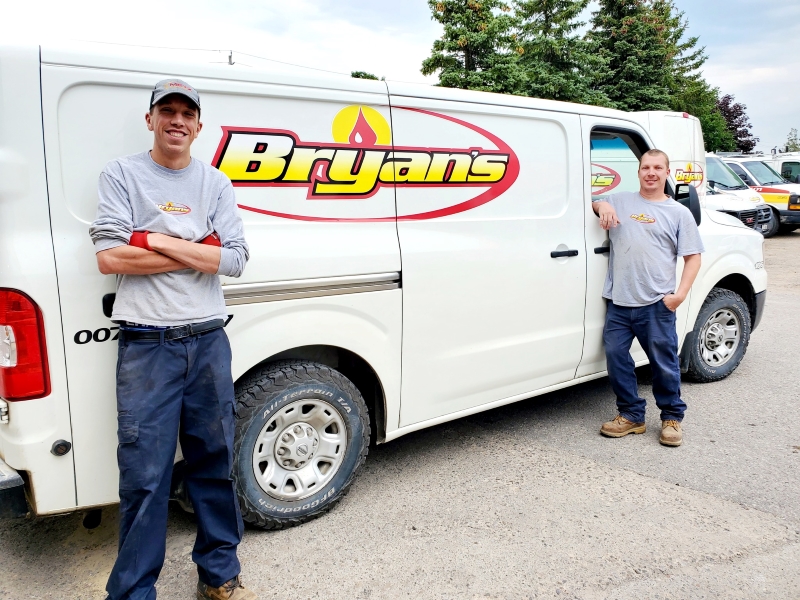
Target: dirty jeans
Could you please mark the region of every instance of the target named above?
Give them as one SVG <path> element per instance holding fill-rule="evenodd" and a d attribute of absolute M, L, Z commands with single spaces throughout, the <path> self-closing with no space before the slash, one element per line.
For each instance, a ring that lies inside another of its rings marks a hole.
<path fill-rule="evenodd" d="M 649 359 L 653 377 L 653 393 L 658 407 L 661 411 L 661 420 L 671 420 L 682 421 L 686 407 L 680 396 L 680 369 L 676 328 L 676 315 L 666 307 L 662 299 L 653 304 L 641 307 L 627 307 L 615 305 L 609 300 L 603 337 L 609 377 L 617 399 L 618 414 L 633 422 L 640 423 L 645 421 L 646 400 L 639 396 L 634 361 L 629 353 L 634 337 L 639 341 Z"/>
<path fill-rule="evenodd" d="M 230 344 L 222 328 L 205 333 L 170 341 L 127 340 L 124 332 L 120 334 L 117 373 L 118 445 L 120 512 L 120 531 L 118 556 L 106 587 L 110 600 L 156 600 L 155 584 L 165 559 L 168 506 L 174 457 L 179 436 L 185 462 L 185 484 L 197 518 L 197 534 L 192 557 L 197 566 L 199 578 L 208 585 L 218 587 L 239 574 L 240 565 L 235 552 L 242 536 L 243 525 L 231 476 L 233 458 L 234 404 Z"/>

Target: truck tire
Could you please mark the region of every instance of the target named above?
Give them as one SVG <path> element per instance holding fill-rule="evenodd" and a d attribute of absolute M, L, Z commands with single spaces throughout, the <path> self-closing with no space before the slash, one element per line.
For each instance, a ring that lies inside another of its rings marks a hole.
<path fill-rule="evenodd" d="M 751 319 L 748 306 L 740 296 L 732 291 L 720 288 L 713 288 L 705 300 L 698 315 L 694 328 L 685 341 L 688 346 L 688 370 L 686 375 L 689 380 L 697 382 L 709 382 L 721 380 L 729 375 L 737 368 L 744 356 L 749 341 L 751 329 Z"/>
<path fill-rule="evenodd" d="M 361 394 L 344 375 L 322 364 L 297 360 L 272 363 L 258 370 L 236 386 L 236 422 L 233 475 L 243 519 L 247 523 L 263 529 L 281 529 L 306 522 L 327 512 L 343 497 L 366 458 L 370 439 L 370 427 L 367 408 Z"/>
<path fill-rule="evenodd" d="M 779 231 L 782 234 L 788 234 L 793 232 L 797 230 L 800 226 L 796 225 L 781 225 Z"/>
<path fill-rule="evenodd" d="M 770 209 L 771 214 L 768 229 L 762 232 L 764 238 L 769 238 L 773 237 L 778 234 L 780 227 L 781 229 L 780 220 L 780 216 L 775 209 Z"/>

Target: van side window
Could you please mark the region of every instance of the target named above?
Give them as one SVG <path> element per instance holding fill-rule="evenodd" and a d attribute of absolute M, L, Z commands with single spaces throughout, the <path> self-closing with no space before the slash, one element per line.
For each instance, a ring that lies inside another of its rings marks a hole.
<path fill-rule="evenodd" d="M 781 166 L 781 175 L 788 180 L 796 183 L 800 182 L 800 162 L 783 162 Z"/>
<path fill-rule="evenodd" d="M 747 173 L 741 166 L 736 163 L 732 162 L 727 162 L 729 163 L 726 163 L 735 173 L 741 177 L 741 176 L 748 177 Z"/>
<path fill-rule="evenodd" d="M 592 198 L 596 199 L 612 193 L 625 192 L 634 192 L 639 191 L 638 170 L 640 151 L 631 136 L 618 133 L 593 130 L 590 138 L 591 150 L 590 156 L 591 162 L 591 180 Z"/>

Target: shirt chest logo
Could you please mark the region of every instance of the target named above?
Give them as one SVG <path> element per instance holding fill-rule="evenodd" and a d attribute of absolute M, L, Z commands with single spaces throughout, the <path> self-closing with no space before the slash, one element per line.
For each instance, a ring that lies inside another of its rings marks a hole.
<path fill-rule="evenodd" d="M 174 215 L 179 215 L 191 213 L 191 209 L 187 206 L 183 204 L 170 202 L 167 202 L 163 204 L 160 203 L 156 205 L 158 209 L 166 213 Z"/>
<path fill-rule="evenodd" d="M 647 224 L 651 224 L 656 222 L 656 219 L 653 217 L 644 213 L 638 214 L 630 214 L 630 218 L 640 223 Z"/>

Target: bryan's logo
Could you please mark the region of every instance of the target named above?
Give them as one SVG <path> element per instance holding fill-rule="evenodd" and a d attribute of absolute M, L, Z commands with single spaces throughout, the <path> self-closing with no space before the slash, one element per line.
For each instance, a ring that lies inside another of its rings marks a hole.
<path fill-rule="evenodd" d="M 704 181 L 704 174 L 701 165 L 697 163 L 687 163 L 684 169 L 676 169 L 675 174 L 675 178 L 678 183 L 690 183 L 697 187 Z"/>
<path fill-rule="evenodd" d="M 592 195 L 599 195 L 607 193 L 614 189 L 620 184 L 621 180 L 620 174 L 607 166 L 596 163 L 592 163 L 592 173 L 591 177 Z"/>
<path fill-rule="evenodd" d="M 506 191 L 519 174 L 519 161 L 510 147 L 496 136 L 483 129 L 454 117 L 420 109 L 393 107 L 393 110 L 407 110 L 452 122 L 479 133 L 498 149 L 392 146 L 392 131 L 385 117 L 377 110 L 368 106 L 352 105 L 338 111 L 332 122 L 332 142 L 303 141 L 291 130 L 223 127 L 223 137 L 211 163 L 230 178 L 234 186 L 249 187 L 274 186 L 307 188 L 307 199 L 363 200 L 372 197 L 382 186 L 427 186 L 490 187 L 467 201 L 439 210 L 396 217 L 400 219 L 426 219 L 465 211 L 490 201 Z M 395 216 L 369 219 L 347 219 L 299 216 L 242 206 L 246 209 L 275 216 L 327 221 L 368 220 L 373 221 L 394 220 Z"/>
<path fill-rule="evenodd" d="M 187 214 L 192 211 L 187 205 L 170 202 L 167 202 L 163 204 L 157 204 L 157 207 L 162 211 L 171 214 Z"/>
<path fill-rule="evenodd" d="M 638 222 L 646 224 L 652 224 L 657 220 L 653 217 L 644 213 L 638 214 L 630 214 L 630 218 Z"/>

